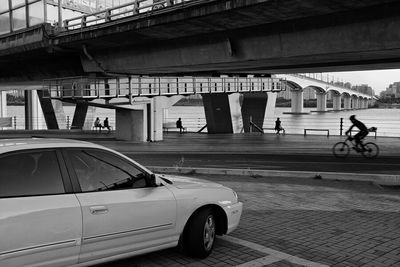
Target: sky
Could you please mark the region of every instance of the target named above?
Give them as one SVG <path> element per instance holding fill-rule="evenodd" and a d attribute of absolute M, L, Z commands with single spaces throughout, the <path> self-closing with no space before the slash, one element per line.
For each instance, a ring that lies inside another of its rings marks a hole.
<path fill-rule="evenodd" d="M 345 82 L 349 82 L 353 85 L 367 84 L 372 87 L 372 88 L 377 96 L 380 92 L 385 91 L 388 86 L 394 82 L 400 82 L 400 69 L 392 69 L 390 70 L 380 70 L 364 71 L 342 72 L 337 72 L 329 73 L 329 78 L 331 75 L 334 77 L 334 81 L 338 81 L 337 80 Z"/>

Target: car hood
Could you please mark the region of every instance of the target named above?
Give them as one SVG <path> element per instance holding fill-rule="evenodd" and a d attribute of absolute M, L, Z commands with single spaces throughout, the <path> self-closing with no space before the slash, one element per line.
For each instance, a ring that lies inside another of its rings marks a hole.
<path fill-rule="evenodd" d="M 157 175 L 160 177 L 168 180 L 172 182 L 173 186 L 180 189 L 199 188 L 224 188 L 224 186 L 220 184 L 201 179 L 182 176 L 170 175 L 166 175 L 162 174 L 164 175 Z"/>

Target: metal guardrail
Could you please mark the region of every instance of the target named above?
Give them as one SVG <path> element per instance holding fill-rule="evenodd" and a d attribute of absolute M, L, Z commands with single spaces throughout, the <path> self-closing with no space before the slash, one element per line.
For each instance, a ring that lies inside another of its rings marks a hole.
<path fill-rule="evenodd" d="M 261 77 L 253 78 L 231 77 L 116 77 L 110 78 L 72 77 L 58 79 L 44 80 L 43 87 L 45 97 L 60 99 L 90 99 L 101 98 L 105 99 L 118 98 L 131 98 L 142 96 L 146 97 L 161 96 L 184 95 L 212 93 L 225 93 L 266 92 L 277 92 L 286 90 L 286 81 L 278 78 L 267 78 Z"/>
<path fill-rule="evenodd" d="M 108 22 L 127 17 L 155 10 L 182 3 L 187 2 L 187 0 L 137 0 L 126 4 L 110 8 L 97 12 L 89 14 L 74 18 L 68 19 L 63 21 L 63 29 L 70 30 L 77 29 Z"/>

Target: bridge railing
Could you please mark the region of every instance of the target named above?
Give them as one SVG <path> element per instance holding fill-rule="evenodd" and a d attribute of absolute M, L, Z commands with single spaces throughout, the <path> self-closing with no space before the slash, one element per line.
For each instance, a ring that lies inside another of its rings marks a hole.
<path fill-rule="evenodd" d="M 187 1 L 177 0 L 137 0 L 126 4 L 110 8 L 97 12 L 70 19 L 64 20 L 63 25 L 64 29 L 71 30 L 99 24 L 138 14 L 150 11 L 159 9 Z"/>
<path fill-rule="evenodd" d="M 88 77 L 71 77 L 67 78 L 44 80 L 43 84 L 44 97 L 63 99 L 70 99 L 77 98 L 88 99 L 101 98 L 105 99 L 110 98 L 118 98 L 125 97 L 129 98 L 143 96 L 143 97 L 181 95 L 199 94 L 208 93 L 226 93 L 265 92 L 277 92 L 286 90 L 286 80 L 276 78 L 256 77 L 252 78 L 240 77 L 114 77 L 110 78 Z"/>

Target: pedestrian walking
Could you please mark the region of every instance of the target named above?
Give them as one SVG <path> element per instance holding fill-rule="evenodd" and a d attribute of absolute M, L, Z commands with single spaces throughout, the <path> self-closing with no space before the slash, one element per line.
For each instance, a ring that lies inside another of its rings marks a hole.
<path fill-rule="evenodd" d="M 180 117 L 176 122 L 176 126 L 179 130 L 181 135 L 183 132 L 183 130 L 182 121 Z"/>
<path fill-rule="evenodd" d="M 280 131 L 284 129 L 282 128 L 280 119 L 279 116 L 275 122 L 275 128 L 274 128 L 276 132 L 276 134 L 280 135 Z"/>

